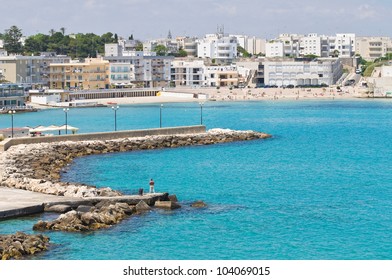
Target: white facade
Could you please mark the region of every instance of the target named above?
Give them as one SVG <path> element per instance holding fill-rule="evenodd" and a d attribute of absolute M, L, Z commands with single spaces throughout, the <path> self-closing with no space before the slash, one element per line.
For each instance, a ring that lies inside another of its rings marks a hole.
<path fill-rule="evenodd" d="M 204 84 L 204 69 L 205 65 L 203 60 L 195 60 L 191 61 L 181 60 L 173 60 L 171 64 L 171 80 L 176 86 L 180 85 L 185 86 L 199 86 Z"/>
<path fill-rule="evenodd" d="M 237 67 L 234 65 L 229 65 L 225 66 L 206 66 L 204 69 L 205 78 L 204 85 L 207 86 L 237 86 L 239 81 Z"/>
<path fill-rule="evenodd" d="M 226 36 L 222 34 L 207 34 L 204 39 L 198 41 L 198 57 L 203 58 L 208 58 L 215 59 L 222 62 L 230 62 L 237 57 L 237 45 L 238 43 L 236 38 L 232 36 Z"/>
<path fill-rule="evenodd" d="M 170 77 L 171 61 L 174 58 L 170 56 L 117 56 L 119 57 L 110 56 L 104 58 L 110 62 L 110 79 L 112 84 L 117 85 L 125 85 L 132 84 L 136 86 L 150 87 L 163 86 L 169 85 Z"/>
<path fill-rule="evenodd" d="M 268 61 L 264 62 L 265 84 L 270 85 L 284 86 L 291 85 L 297 86 L 310 85 L 322 85 L 320 84 L 332 85 L 336 83 L 342 74 L 342 65 L 339 59 L 330 59 L 317 59 L 310 62 L 308 61 L 283 60 L 275 61 Z"/>
<path fill-rule="evenodd" d="M 247 45 L 245 49 L 250 53 L 255 55 L 260 54 L 265 54 L 266 50 L 266 40 L 264 39 L 253 37 L 249 37 L 247 41 Z"/>
<path fill-rule="evenodd" d="M 272 41 L 266 43 L 265 56 L 268 58 L 280 57 L 284 57 L 284 46 L 283 42 L 279 41 Z"/>
<path fill-rule="evenodd" d="M 355 53 L 356 42 L 356 38 L 355 34 L 351 33 L 339 33 L 341 34 L 336 34 L 336 36 L 334 37 L 330 37 L 330 51 L 332 56 L 335 52 L 338 52 L 338 56 L 343 58 L 347 58 L 352 57 Z"/>
<path fill-rule="evenodd" d="M 300 54 L 303 56 L 310 55 L 314 55 L 320 57 L 322 56 L 321 49 L 321 37 L 316 34 L 313 33 L 301 38 L 300 41 Z"/>

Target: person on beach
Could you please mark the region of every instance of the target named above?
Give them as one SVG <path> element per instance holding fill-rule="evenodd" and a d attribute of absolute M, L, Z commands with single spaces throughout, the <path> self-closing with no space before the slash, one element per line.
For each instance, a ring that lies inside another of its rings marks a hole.
<path fill-rule="evenodd" d="M 153 179 L 150 179 L 149 185 L 150 187 L 150 193 L 155 193 L 154 186 L 155 183 L 154 183 Z"/>

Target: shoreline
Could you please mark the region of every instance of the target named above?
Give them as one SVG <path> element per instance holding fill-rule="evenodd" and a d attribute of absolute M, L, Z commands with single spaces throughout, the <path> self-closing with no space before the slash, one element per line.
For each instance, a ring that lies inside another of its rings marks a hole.
<path fill-rule="evenodd" d="M 141 104 L 188 103 L 202 103 L 218 101 L 223 102 L 263 101 L 279 101 L 316 100 L 330 101 L 333 100 L 348 100 L 375 99 L 361 94 L 361 88 L 343 87 L 340 93 L 334 88 L 282 88 L 251 88 L 235 89 L 223 88 L 219 89 L 213 88 L 201 88 L 193 89 L 185 87 L 177 87 L 175 88 L 166 90 L 171 92 L 195 94 L 200 93 L 209 95 L 207 99 L 199 99 L 195 98 L 159 96 L 139 97 L 124 97 L 114 98 L 92 99 L 80 100 L 82 101 L 95 102 L 105 106 Z M 59 106 L 54 106 L 31 103 L 27 104 L 38 109 L 49 109 L 67 107 L 68 102 L 61 102 Z M 83 108 L 83 105 L 78 108 Z"/>

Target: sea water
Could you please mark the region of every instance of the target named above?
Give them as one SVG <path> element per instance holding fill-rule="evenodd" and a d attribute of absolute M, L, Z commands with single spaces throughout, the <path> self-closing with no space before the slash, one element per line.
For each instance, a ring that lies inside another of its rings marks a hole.
<path fill-rule="evenodd" d="M 200 123 L 201 118 L 207 128 L 224 128 L 261 131 L 274 135 L 271 139 L 213 145 L 130 152 L 89 156 L 76 159 L 62 174 L 62 180 L 91 184 L 101 187 L 107 186 L 130 194 L 142 186 L 147 191 L 150 178 L 154 178 L 156 191 L 167 192 L 177 195 L 182 208 L 174 211 L 157 210 L 133 216 L 108 229 L 87 233 L 45 232 L 51 239 L 53 245 L 49 251 L 33 257 L 39 259 L 103 259 L 107 260 L 134 259 L 201 259 L 368 259 L 392 259 L 392 174 L 390 170 L 392 159 L 392 103 L 387 100 L 323 101 L 289 101 L 236 102 L 230 103 L 208 102 L 201 108 L 196 104 L 165 104 L 162 113 L 163 126 L 192 125 Z M 72 109 L 69 114 L 69 124 L 80 128 L 80 132 L 113 130 L 113 113 L 110 108 Z M 159 126 L 159 104 L 122 107 L 117 112 L 119 129 L 135 129 Z M 60 110 L 49 110 L 14 117 L 20 125 L 59 124 L 64 116 Z M 0 222 L 0 234 L 22 231 L 32 233 L 32 225 L 40 219 L 55 219 L 55 214 L 46 214 Z M 195 210 L 189 206 L 194 200 L 202 200 L 209 206 Z"/>

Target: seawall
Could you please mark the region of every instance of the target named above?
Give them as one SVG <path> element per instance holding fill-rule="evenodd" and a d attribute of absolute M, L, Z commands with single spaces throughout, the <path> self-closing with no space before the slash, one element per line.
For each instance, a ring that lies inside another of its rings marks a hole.
<path fill-rule="evenodd" d="M 0 142 L 0 152 L 6 151 L 12 146 L 24 144 L 48 143 L 52 143 L 64 141 L 85 141 L 102 140 L 100 141 L 109 140 L 123 138 L 138 137 L 142 137 L 156 135 L 188 134 L 198 133 L 202 133 L 206 131 L 206 127 L 202 125 L 192 126 L 174 127 L 151 129 L 136 130 L 132 130 L 112 132 L 104 132 L 94 133 L 63 135 L 54 136 L 32 137 L 28 137 L 14 138 L 6 139 Z"/>
<path fill-rule="evenodd" d="M 5 187 L 26 190 L 59 196 L 74 197 L 109 197 L 118 196 L 123 194 L 109 188 L 97 188 L 93 186 L 63 182 L 59 182 L 61 170 L 75 158 L 88 155 L 138 150 L 171 148 L 195 145 L 206 145 L 229 142 L 269 138 L 268 134 L 252 131 L 236 131 L 224 129 L 213 129 L 206 132 L 204 126 L 177 128 L 161 130 L 148 130 L 152 133 L 165 133 L 169 135 L 149 135 L 141 137 L 135 137 L 119 138 L 119 133 L 109 134 L 116 139 L 81 141 L 85 135 L 71 136 L 62 139 L 75 139 L 75 141 L 66 141 L 46 143 L 30 143 L 29 139 L 21 139 L 22 144 L 10 146 L 7 151 L 0 153 L 0 186 Z M 148 134 L 148 131 L 134 131 L 127 135 L 135 135 Z"/>

